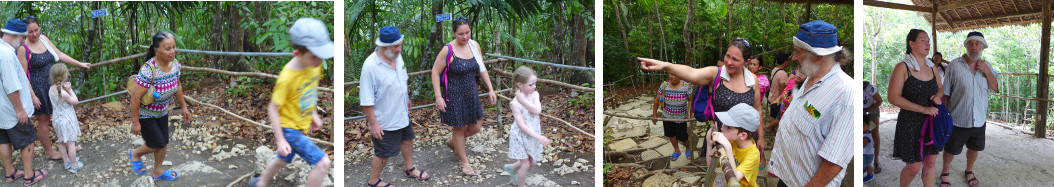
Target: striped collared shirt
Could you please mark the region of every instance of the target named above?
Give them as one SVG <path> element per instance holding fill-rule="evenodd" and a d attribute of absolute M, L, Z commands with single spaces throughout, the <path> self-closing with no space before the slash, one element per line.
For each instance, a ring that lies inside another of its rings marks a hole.
<path fill-rule="evenodd" d="M 392 131 L 402 129 L 410 124 L 408 111 L 409 99 L 407 82 L 409 77 L 401 55 L 395 59 L 396 63 L 395 68 L 380 59 L 379 51 L 373 53 L 367 57 L 363 64 L 359 87 L 360 106 L 372 106 L 377 123 L 383 131 Z"/>
<path fill-rule="evenodd" d="M 954 126 L 964 128 L 973 128 L 982 127 L 985 123 L 988 111 L 989 91 L 998 93 L 998 90 L 990 90 L 983 72 L 977 71 L 975 72 L 971 70 L 964 57 L 960 57 L 952 60 L 946 71 L 943 86 L 944 92 L 949 95 L 947 106 L 951 113 Z M 989 70 L 994 71 L 989 61 L 988 65 Z M 993 72 L 993 78 L 997 79 L 998 75 Z"/>
<path fill-rule="evenodd" d="M 802 87 L 793 91 L 793 100 L 783 116 L 775 140 L 774 150 L 769 165 L 773 168 L 769 170 L 789 186 L 803 186 L 808 183 L 819 169 L 822 162 L 826 160 L 845 168 L 853 156 L 854 148 L 853 144 L 854 104 L 853 95 L 859 96 L 853 88 L 853 80 L 839 68 L 836 64 L 829 72 L 812 86 L 807 88 Z M 845 175 L 844 169 L 826 186 L 838 186 Z"/>

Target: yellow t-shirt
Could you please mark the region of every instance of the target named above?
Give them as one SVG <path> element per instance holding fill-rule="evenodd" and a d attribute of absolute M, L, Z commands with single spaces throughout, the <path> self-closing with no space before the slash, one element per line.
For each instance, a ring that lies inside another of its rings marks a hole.
<path fill-rule="evenodd" d="M 295 70 L 285 66 L 279 74 L 272 94 L 271 99 L 279 108 L 281 127 L 299 130 L 306 134 L 310 129 L 313 114 L 317 101 L 317 90 L 318 84 L 321 74 L 321 66 L 315 67 L 308 67 L 302 70 Z"/>
<path fill-rule="evenodd" d="M 748 187 L 757 187 L 756 179 L 760 163 L 760 153 L 756 146 L 756 144 L 752 142 L 750 146 L 746 148 L 739 148 L 733 140 L 731 143 L 733 154 L 737 163 L 736 169 L 744 174 L 744 179 L 739 181 L 741 186 Z"/>

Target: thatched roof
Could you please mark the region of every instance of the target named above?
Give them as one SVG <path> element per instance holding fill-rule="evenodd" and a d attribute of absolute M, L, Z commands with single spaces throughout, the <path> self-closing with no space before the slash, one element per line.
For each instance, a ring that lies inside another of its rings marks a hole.
<path fill-rule="evenodd" d="M 995 27 L 1011 25 L 1024 25 L 1035 23 L 1042 22 L 1042 0 L 933 0 L 911 0 L 917 6 L 928 7 L 931 11 L 934 3 L 937 5 L 936 30 L 943 32 L 955 32 L 990 27 Z M 934 23 L 930 15 L 929 11 L 921 14 L 927 21 Z"/>

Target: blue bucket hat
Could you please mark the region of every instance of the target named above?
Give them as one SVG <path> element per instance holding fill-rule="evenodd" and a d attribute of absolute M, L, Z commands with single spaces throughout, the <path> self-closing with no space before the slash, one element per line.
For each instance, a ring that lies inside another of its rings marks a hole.
<path fill-rule="evenodd" d="M 22 21 L 18 19 L 10 19 L 6 24 L 4 28 L 0 29 L 3 33 L 15 35 L 23 36 L 27 35 L 27 25 Z"/>
<path fill-rule="evenodd" d="M 399 29 L 393 26 L 386 26 L 380 29 L 380 37 L 376 40 L 375 44 L 380 47 L 384 47 L 397 45 L 402 43 L 404 37 L 400 34 Z"/>
<path fill-rule="evenodd" d="M 982 33 L 977 31 L 973 31 L 969 33 L 968 32 L 967 38 L 968 39 L 964 40 L 964 46 L 971 40 L 976 40 L 980 42 L 984 45 L 984 48 L 988 48 L 988 45 Z"/>
<path fill-rule="evenodd" d="M 795 46 L 799 47 L 821 56 L 826 56 L 842 50 L 842 46 L 838 46 L 838 37 L 837 28 L 833 25 L 821 20 L 817 20 L 800 25 L 799 30 L 795 36 L 793 36 L 793 42 Z"/>

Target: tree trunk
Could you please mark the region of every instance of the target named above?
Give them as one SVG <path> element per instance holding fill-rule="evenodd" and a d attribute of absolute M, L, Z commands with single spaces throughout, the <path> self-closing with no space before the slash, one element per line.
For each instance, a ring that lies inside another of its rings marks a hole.
<path fill-rule="evenodd" d="M 223 21 L 221 8 L 225 2 L 211 2 L 215 5 L 210 6 L 212 14 L 211 17 L 212 21 L 211 30 L 212 40 L 210 41 L 214 44 L 219 44 L 223 42 L 223 35 L 218 33 L 224 33 L 222 29 Z M 222 58 L 210 55 L 206 55 L 206 60 L 211 62 L 211 67 L 215 68 L 220 67 L 219 65 Z M 222 51 L 222 45 L 210 45 L 213 51 Z"/>
<path fill-rule="evenodd" d="M 229 51 L 244 52 L 244 44 L 245 30 L 240 25 L 243 15 L 238 7 L 245 6 L 245 2 L 230 2 L 231 4 L 227 6 L 228 22 L 226 24 L 230 32 L 227 32 L 231 41 L 227 42 Z M 254 71 L 251 64 L 241 61 L 245 57 L 237 56 L 230 56 L 228 61 L 236 65 L 229 70 L 240 71 Z"/>
<path fill-rule="evenodd" d="M 624 51 L 622 52 L 626 53 L 627 59 L 628 67 L 633 67 L 633 58 L 630 54 L 630 49 L 628 46 L 628 39 L 626 31 L 627 31 L 626 26 L 623 25 L 623 20 L 622 15 L 625 10 L 621 10 L 620 7 L 624 4 L 621 3 L 614 5 L 615 9 L 616 21 L 620 29 Z M 649 27 L 649 36 L 650 34 L 650 25 Z M 649 48 L 649 55 L 650 53 L 650 46 Z M 615 0 L 612 2 L 616 2 Z"/>
<path fill-rule="evenodd" d="M 689 30 L 694 13 L 694 7 L 695 3 L 694 0 L 689 0 L 685 21 L 683 29 L 683 37 L 685 45 L 684 52 L 685 50 L 684 59 L 684 64 L 688 64 L 691 60 L 690 56 L 691 57 L 690 53 L 692 48 Z"/>
<path fill-rule="evenodd" d="M 659 6 L 659 2 L 654 2 L 653 6 L 653 10 L 652 14 L 654 19 L 655 19 L 655 23 L 658 23 L 659 30 L 660 35 L 659 36 L 660 40 L 659 42 L 661 47 L 660 48 L 660 59 L 666 61 L 670 60 L 668 59 L 667 53 L 665 35 L 662 19 L 659 15 L 657 7 Z"/>

